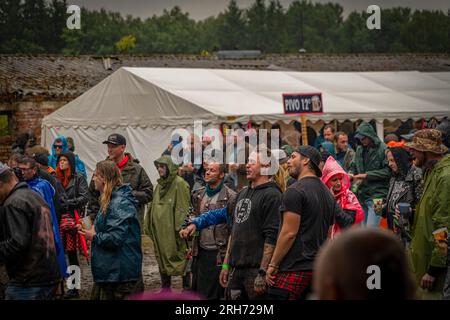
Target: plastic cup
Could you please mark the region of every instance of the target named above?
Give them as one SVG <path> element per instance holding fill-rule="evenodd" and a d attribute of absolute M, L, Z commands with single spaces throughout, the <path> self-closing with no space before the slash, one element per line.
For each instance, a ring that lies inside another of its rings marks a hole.
<path fill-rule="evenodd" d="M 409 203 L 398 203 L 398 208 L 402 216 L 409 216 L 411 207 Z"/>
<path fill-rule="evenodd" d="M 377 215 L 381 215 L 383 200 L 382 198 L 377 198 L 373 199 L 374 206 L 374 210 Z"/>
<path fill-rule="evenodd" d="M 87 229 L 86 230 L 91 228 L 92 226 L 92 222 L 90 216 L 87 216 L 82 219 L 81 218 L 81 222 L 83 229 Z"/>

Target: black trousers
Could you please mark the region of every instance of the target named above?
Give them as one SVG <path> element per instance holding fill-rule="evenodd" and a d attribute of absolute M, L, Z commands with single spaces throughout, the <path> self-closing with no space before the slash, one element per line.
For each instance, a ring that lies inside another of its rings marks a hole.
<path fill-rule="evenodd" d="M 262 295 L 257 295 L 254 289 L 254 284 L 255 280 L 258 275 L 258 268 L 231 268 L 228 281 L 228 286 L 226 290 L 226 296 L 227 300 L 267 300 L 267 292 Z"/>
<path fill-rule="evenodd" d="M 0 300 L 4 300 L 5 296 L 5 294 L 6 286 L 9 280 L 6 269 L 3 265 L 0 265 Z"/>
<path fill-rule="evenodd" d="M 210 300 L 218 300 L 224 298 L 224 288 L 221 287 L 219 280 L 221 269 L 221 265 L 217 265 L 217 256 L 220 252 L 217 250 L 205 250 L 199 247 L 198 255 L 194 258 L 192 268 L 192 274 L 193 278 L 192 283 L 192 291 L 196 292 Z"/>

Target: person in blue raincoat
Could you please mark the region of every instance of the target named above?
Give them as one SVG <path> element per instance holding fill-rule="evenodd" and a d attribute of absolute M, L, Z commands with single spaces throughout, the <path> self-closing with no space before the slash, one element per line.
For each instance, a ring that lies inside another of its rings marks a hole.
<path fill-rule="evenodd" d="M 59 155 L 62 154 L 69 152 L 69 145 L 67 141 L 66 137 L 61 135 L 57 137 L 54 141 L 52 145 L 52 152 L 48 157 L 48 166 L 51 167 L 56 170 L 58 158 Z M 78 156 L 79 155 L 75 155 L 75 165 L 76 171 L 80 173 L 87 179 L 86 168 L 85 170 L 85 165 Z"/>
<path fill-rule="evenodd" d="M 50 209 L 52 221 L 54 238 L 58 263 L 60 271 L 65 279 L 67 276 L 67 264 L 65 259 L 64 250 L 60 235 L 58 218 L 56 212 L 53 198 L 55 193 L 55 191 L 51 184 L 47 181 L 38 177 L 38 166 L 35 160 L 31 158 L 24 157 L 19 159 L 18 167 L 21 172 L 21 177 L 18 179 L 25 181 L 31 189 L 38 193 L 44 200 Z"/>
<path fill-rule="evenodd" d="M 132 192 L 131 186 L 123 183 L 120 171 L 115 163 L 105 159 L 97 164 L 93 179 L 96 188 L 100 193 L 100 209 L 93 226 L 89 229 L 83 229 L 79 227 L 80 231 L 92 244 L 92 262 L 91 266 L 94 283 L 91 296 L 91 300 L 122 300 L 132 294 L 142 291 L 140 284 L 142 263 L 141 234 L 140 224 L 138 218 L 138 210 L 139 204 Z"/>

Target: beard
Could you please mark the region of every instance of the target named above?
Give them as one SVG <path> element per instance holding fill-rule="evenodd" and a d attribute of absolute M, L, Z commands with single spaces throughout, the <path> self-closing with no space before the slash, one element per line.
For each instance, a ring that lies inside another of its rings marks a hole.
<path fill-rule="evenodd" d="M 213 177 L 208 180 L 206 178 L 205 181 L 209 186 L 216 184 L 219 180 L 219 178 L 217 177 Z"/>
<path fill-rule="evenodd" d="M 336 148 L 339 154 L 341 152 L 346 152 L 348 148 L 349 147 L 340 148 L 338 145 L 337 148 Z"/>
<path fill-rule="evenodd" d="M 297 180 L 298 180 L 298 179 L 300 175 L 300 168 L 296 167 L 293 167 L 289 168 L 289 175 L 293 178 Z"/>
<path fill-rule="evenodd" d="M 425 159 L 423 158 L 417 158 L 417 157 L 413 159 L 414 161 L 414 165 L 418 168 L 422 168 L 424 167 Z"/>

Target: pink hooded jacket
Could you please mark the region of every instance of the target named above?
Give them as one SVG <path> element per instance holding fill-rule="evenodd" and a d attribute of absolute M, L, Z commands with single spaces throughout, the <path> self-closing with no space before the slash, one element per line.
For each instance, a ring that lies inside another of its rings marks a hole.
<path fill-rule="evenodd" d="M 350 184 L 350 180 L 348 175 L 345 171 L 334 158 L 330 156 L 325 163 L 324 167 L 322 171 L 322 176 L 321 181 L 330 189 L 332 178 L 338 175 L 342 175 L 342 179 L 341 183 L 342 185 L 341 192 L 333 194 L 336 200 L 342 209 L 356 211 L 355 224 L 359 224 L 364 218 L 364 212 L 357 198 L 353 192 L 349 190 L 351 185 Z M 334 224 L 331 237 L 334 238 L 335 235 L 340 232 L 340 227 L 338 224 Z"/>

